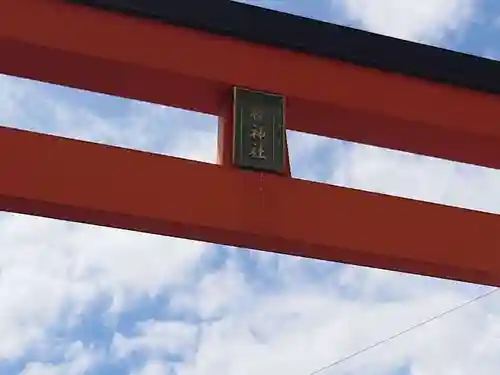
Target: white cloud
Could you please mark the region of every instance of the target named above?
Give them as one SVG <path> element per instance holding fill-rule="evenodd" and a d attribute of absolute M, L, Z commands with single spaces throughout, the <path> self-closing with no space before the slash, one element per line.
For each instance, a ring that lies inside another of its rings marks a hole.
<path fill-rule="evenodd" d="M 493 24 L 493 26 L 497 28 L 500 28 L 500 16 L 498 16 L 494 19 Z"/>
<path fill-rule="evenodd" d="M 27 364 L 21 374 L 22 375 L 83 375 L 88 373 L 102 358 L 102 353 L 94 350 L 83 347 L 82 342 L 73 342 L 67 349 L 63 363 L 56 364 L 37 362 L 31 362 Z"/>
<path fill-rule="evenodd" d="M 136 336 L 126 337 L 118 333 L 114 336 L 112 348 L 118 358 L 124 358 L 135 352 L 146 352 L 149 357 L 155 357 L 159 355 L 168 355 L 181 356 L 188 355 L 196 345 L 198 328 L 195 325 L 177 321 L 166 321 L 160 322 L 152 320 L 144 322 L 138 323 L 137 328 L 138 332 Z"/>
<path fill-rule="evenodd" d="M 51 86 L 52 91 L 48 92 L 48 85 L 32 81 L 0 75 L 0 125 L 19 128 L 77 139 L 181 157 L 207 162 L 216 162 L 216 134 L 217 118 L 212 116 L 135 101 L 128 101 L 99 94 L 92 94 L 84 91 L 78 91 L 68 88 Z M 119 114 L 109 118 L 97 114 L 99 108 L 93 108 L 89 105 L 77 105 L 66 98 L 71 93 L 76 100 L 84 101 L 92 96 L 99 95 L 102 107 L 119 106 Z"/>
<path fill-rule="evenodd" d="M 240 301 L 247 292 L 248 287 L 245 281 L 243 272 L 237 265 L 232 262 L 228 262 L 223 268 L 210 272 L 206 272 L 195 285 L 194 290 L 190 293 L 176 293 L 171 296 L 171 303 L 170 307 L 171 311 L 179 313 L 187 311 L 194 311 L 201 318 L 205 320 L 216 319 L 224 316 L 236 307 L 233 303 L 236 299 Z"/>
<path fill-rule="evenodd" d="M 130 375 L 165 375 L 169 373 L 169 369 L 168 365 L 161 361 L 155 360 L 151 360 L 153 361 L 148 361 L 141 370 L 137 371 L 135 371 Z"/>
<path fill-rule="evenodd" d="M 474 8 L 477 2 L 476 0 L 421 0 L 415 1 L 393 0 L 332 0 L 335 9 L 343 12 L 344 16 L 367 30 L 404 39 L 431 43 L 438 42 L 449 33 L 462 29 L 470 20 L 474 12 Z"/>
<path fill-rule="evenodd" d="M 431 289 L 426 278 L 411 277 L 414 282 L 407 284 L 406 291 L 416 288 L 421 292 L 402 296 L 398 275 L 378 270 L 383 275 L 392 274 L 393 278 L 377 283 L 391 299 L 384 301 L 377 300 L 380 290 L 374 290 L 352 296 L 342 295 L 342 288 L 331 288 L 328 282 L 317 280 L 315 287 L 306 289 L 299 283 L 290 283 L 285 289 L 269 295 L 257 295 L 246 285 L 247 294 L 229 301 L 232 306 L 221 319 L 203 323 L 196 357 L 180 369 L 180 375 L 223 374 L 284 373 L 292 375 L 306 375 L 313 370 L 413 325 L 464 301 L 469 297 L 452 282 L 436 282 Z M 500 349 L 500 344 L 493 339 L 499 332 L 499 322 L 491 305 L 478 303 L 446 319 L 432 323 L 427 327 L 364 355 L 336 369 L 342 373 L 352 373 L 369 372 L 374 374 L 393 373 L 400 365 L 427 366 L 426 375 L 442 374 L 442 364 L 452 359 L 458 368 L 474 358 L 470 353 L 470 342 L 486 342 Z M 356 280 L 360 284 L 366 288 L 374 278 Z M 497 362 L 496 358 L 493 363 L 480 374 L 494 374 L 490 371 Z M 427 357 L 430 347 L 439 355 Z M 323 374 L 334 374 L 338 372 L 330 371 Z M 284 257 L 280 262 L 290 261 Z M 480 356 L 486 354 L 479 349 Z"/>
<path fill-rule="evenodd" d="M 144 296 L 153 297 L 163 291 L 189 279 L 207 246 L 201 243 L 84 225 L 18 215 L 3 215 L 0 224 L 0 266 L 2 271 L 0 278 L 0 325 L 0 357 L 13 359 L 22 355 L 26 349 L 46 338 L 46 329 L 56 322 L 69 303 L 72 310 L 67 324 L 76 325 L 88 306 L 104 296 L 108 296 L 113 299 L 112 312 L 117 313 L 127 308 L 138 298 Z"/>

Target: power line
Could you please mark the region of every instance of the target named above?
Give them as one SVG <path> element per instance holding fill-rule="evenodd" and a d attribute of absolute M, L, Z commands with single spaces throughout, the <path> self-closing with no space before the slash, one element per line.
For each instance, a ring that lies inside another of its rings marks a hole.
<path fill-rule="evenodd" d="M 414 330 L 439 319 L 454 312 L 474 303 L 491 295 L 499 291 L 499 288 L 495 288 L 470 300 L 441 313 L 430 318 L 398 333 L 355 352 L 349 355 L 327 365 L 320 368 L 310 373 L 309 375 L 315 375 L 326 370 L 336 366 L 370 350 L 382 345 L 388 342 Z"/>

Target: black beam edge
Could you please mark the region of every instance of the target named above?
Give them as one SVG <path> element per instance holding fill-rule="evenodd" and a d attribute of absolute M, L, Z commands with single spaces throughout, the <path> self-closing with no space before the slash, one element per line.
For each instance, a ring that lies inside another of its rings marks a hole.
<path fill-rule="evenodd" d="M 352 28 L 315 20 L 228 0 L 65 0 L 70 2 L 100 8 L 133 16 L 150 18 L 173 25 L 186 27 L 224 36 L 233 37 L 245 41 L 277 47 L 317 56 L 349 62 L 358 65 L 420 78 L 486 92 L 500 94 L 500 62 L 485 58 L 372 33 Z"/>

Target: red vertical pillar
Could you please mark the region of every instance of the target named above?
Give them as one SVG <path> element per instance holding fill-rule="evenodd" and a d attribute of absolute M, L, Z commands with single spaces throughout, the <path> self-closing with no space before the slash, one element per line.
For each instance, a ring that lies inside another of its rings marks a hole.
<path fill-rule="evenodd" d="M 233 99 L 232 94 L 228 93 L 220 107 L 219 117 L 218 118 L 217 159 L 217 163 L 225 167 L 234 167 L 233 162 L 233 147 L 234 129 L 233 118 L 234 120 Z"/>

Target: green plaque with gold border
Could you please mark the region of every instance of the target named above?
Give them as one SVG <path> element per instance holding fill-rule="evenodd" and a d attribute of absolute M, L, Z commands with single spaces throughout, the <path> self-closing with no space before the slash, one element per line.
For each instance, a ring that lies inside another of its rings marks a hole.
<path fill-rule="evenodd" d="M 235 165 L 241 168 L 278 173 L 284 173 L 286 160 L 285 155 L 286 151 L 285 122 L 285 100 L 283 96 L 271 94 L 240 88 L 233 88 L 234 110 L 234 134 L 233 161 Z"/>

